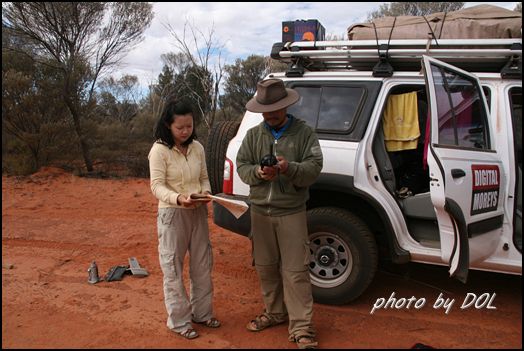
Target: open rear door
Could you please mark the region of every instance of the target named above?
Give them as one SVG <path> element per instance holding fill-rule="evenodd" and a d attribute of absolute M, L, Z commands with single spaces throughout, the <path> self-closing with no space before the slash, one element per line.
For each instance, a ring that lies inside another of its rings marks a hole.
<path fill-rule="evenodd" d="M 444 262 L 449 263 L 450 275 L 466 283 L 470 263 L 481 262 L 491 255 L 496 249 L 502 229 L 504 211 L 505 185 L 504 168 L 500 157 L 491 146 L 496 144 L 492 141 L 493 134 L 489 125 L 489 112 L 485 97 L 476 76 L 440 61 L 424 55 L 423 59 L 430 104 L 430 125 L 431 135 L 427 157 L 430 175 L 430 183 L 431 199 L 436 210 L 440 233 L 442 258 Z"/>

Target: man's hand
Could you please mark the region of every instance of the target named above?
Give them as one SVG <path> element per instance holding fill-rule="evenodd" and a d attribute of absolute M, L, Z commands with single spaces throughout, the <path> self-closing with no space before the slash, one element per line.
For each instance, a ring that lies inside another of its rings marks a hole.
<path fill-rule="evenodd" d="M 270 167 L 265 166 L 263 169 L 259 168 L 258 172 L 263 179 L 266 180 L 271 180 L 275 179 L 278 174 L 281 173 L 285 173 L 287 170 L 288 166 L 288 162 L 281 156 L 276 156 L 278 162 L 277 165 Z"/>

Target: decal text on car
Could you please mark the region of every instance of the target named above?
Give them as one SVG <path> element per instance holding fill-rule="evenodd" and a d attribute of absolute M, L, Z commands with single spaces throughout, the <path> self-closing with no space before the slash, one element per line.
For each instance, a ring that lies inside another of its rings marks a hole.
<path fill-rule="evenodd" d="M 474 215 L 487 212 L 494 211 L 497 209 L 500 186 L 500 174 L 499 167 L 495 165 L 472 165 L 473 184 L 472 199 L 471 215 Z"/>

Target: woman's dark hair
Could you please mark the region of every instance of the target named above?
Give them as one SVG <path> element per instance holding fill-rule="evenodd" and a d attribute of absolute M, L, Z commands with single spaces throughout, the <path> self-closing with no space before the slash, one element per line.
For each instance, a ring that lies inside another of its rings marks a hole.
<path fill-rule="evenodd" d="M 161 116 L 157 123 L 155 131 L 155 137 L 158 142 L 168 146 L 170 149 L 174 147 L 175 143 L 170 129 L 166 127 L 166 123 L 170 126 L 174 121 L 174 115 L 182 115 L 191 114 L 193 117 L 193 112 L 190 105 L 183 101 L 177 100 L 173 100 L 166 104 L 163 111 Z M 192 135 L 182 144 L 185 145 L 189 145 L 193 140 L 197 138 L 195 130 L 196 129 L 194 124 Z"/>

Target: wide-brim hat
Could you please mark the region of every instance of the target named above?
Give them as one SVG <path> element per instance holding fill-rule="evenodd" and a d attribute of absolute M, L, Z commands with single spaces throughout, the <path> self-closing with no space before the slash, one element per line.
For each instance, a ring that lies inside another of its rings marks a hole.
<path fill-rule="evenodd" d="M 300 94 L 295 90 L 290 88 L 286 88 L 283 81 L 279 79 L 270 79 L 259 82 L 257 85 L 257 94 L 251 100 L 246 103 L 246 110 L 259 113 L 276 111 L 287 107 L 297 102 L 300 98 Z"/>

